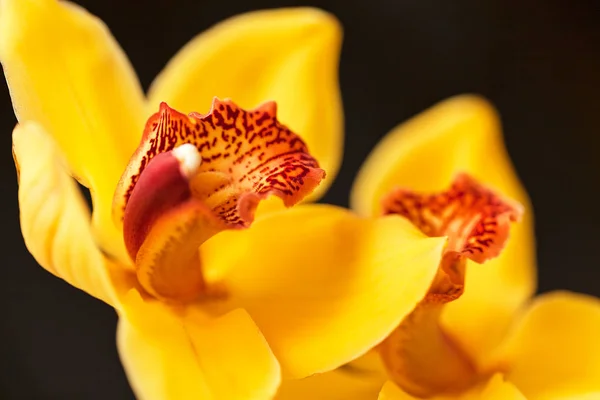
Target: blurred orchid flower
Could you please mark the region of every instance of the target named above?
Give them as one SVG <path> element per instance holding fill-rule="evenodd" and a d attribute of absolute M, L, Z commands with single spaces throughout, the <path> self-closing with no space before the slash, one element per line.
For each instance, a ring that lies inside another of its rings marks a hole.
<path fill-rule="evenodd" d="M 289 207 L 304 198 L 315 200 L 328 186 L 321 183 L 326 170 L 330 182 L 337 172 L 341 155 L 342 115 L 336 71 L 342 32 L 335 18 L 319 10 L 303 8 L 255 12 L 229 19 L 192 40 L 163 70 L 145 97 L 128 60 L 103 23 L 72 3 L 50 0 L 3 0 L 0 4 L 0 56 L 19 123 L 13 133 L 13 150 L 18 173 L 22 232 L 28 249 L 45 269 L 114 307 L 119 315 L 117 346 L 135 394 L 142 399 L 270 399 L 282 378 L 299 378 L 333 369 L 361 355 L 385 338 L 424 296 L 435 274 L 445 239 L 427 237 L 398 215 L 380 219 L 363 218 L 338 207 L 308 204 L 285 211 L 273 203 L 257 211 L 260 215 L 249 230 L 258 202 L 273 193 Z M 93 215 L 88 209 L 72 176 L 92 191 Z M 212 97 L 233 98 L 238 104 Z"/>
<path fill-rule="evenodd" d="M 332 400 L 375 399 L 385 400 L 438 399 L 600 399 L 600 301 L 593 297 L 564 292 L 549 293 L 530 300 L 535 288 L 534 237 L 530 203 L 511 165 L 502 141 L 500 124 L 495 111 L 485 100 L 472 96 L 459 96 L 443 102 L 395 129 L 378 144 L 357 176 L 351 199 L 352 209 L 364 216 L 401 214 L 428 236 L 447 236 L 448 240 L 437 274 L 427 294 L 409 316 L 380 344 L 366 356 L 341 368 L 282 386 L 277 398 L 282 400 L 301 399 L 296 394 L 302 393 Z"/>

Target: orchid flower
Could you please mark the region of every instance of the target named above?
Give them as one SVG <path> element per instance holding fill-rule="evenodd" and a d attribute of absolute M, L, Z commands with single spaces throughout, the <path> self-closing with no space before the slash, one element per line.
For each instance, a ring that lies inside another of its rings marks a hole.
<path fill-rule="evenodd" d="M 361 355 L 386 337 L 419 302 L 436 273 L 444 239 L 427 237 L 398 215 L 379 219 L 361 217 L 335 206 L 305 204 L 286 211 L 270 199 L 256 210 L 260 201 L 273 194 L 288 207 L 304 199 L 316 200 L 335 176 L 341 156 L 342 116 L 337 71 L 341 32 L 338 22 L 324 11 L 306 8 L 252 12 L 228 20 L 193 39 L 169 62 L 145 96 L 124 53 L 101 21 L 72 3 L 53 0 L 1 0 L 0 5 L 0 56 L 18 121 L 13 136 L 13 150 L 18 173 L 21 228 L 26 246 L 43 268 L 114 307 L 119 315 L 117 345 L 130 382 L 139 399 L 268 399 L 275 393 L 282 378 L 300 378 L 334 369 Z M 93 210 L 91 214 L 73 177 L 91 191 Z"/>
<path fill-rule="evenodd" d="M 472 96 L 459 96 L 445 101 L 398 127 L 385 137 L 372 152 L 357 176 L 351 198 L 352 209 L 364 216 L 400 214 L 430 237 L 446 236 L 448 241 L 439 262 L 439 270 L 423 299 L 392 333 L 366 356 L 337 370 L 283 385 L 277 399 L 286 400 L 303 398 L 405 400 L 426 398 L 436 400 L 499 399 L 559 400 L 600 398 L 600 301 L 594 297 L 566 292 L 554 292 L 531 298 L 535 289 L 535 270 L 533 222 L 529 200 L 515 173 L 503 144 L 499 120 L 495 111 L 485 100 Z"/>

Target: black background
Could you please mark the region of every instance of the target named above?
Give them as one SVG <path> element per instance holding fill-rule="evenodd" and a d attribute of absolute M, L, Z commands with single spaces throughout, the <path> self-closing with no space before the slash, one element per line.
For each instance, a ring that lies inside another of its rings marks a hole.
<path fill-rule="evenodd" d="M 346 206 L 351 182 L 361 162 L 378 139 L 396 124 L 451 95 L 473 91 L 489 98 L 501 112 L 508 149 L 535 206 L 539 266 L 540 292 L 560 288 L 600 295 L 599 229 L 600 159 L 600 5 L 595 1 L 523 0 L 409 0 L 251 1 L 83 0 L 77 2 L 104 19 L 128 54 L 146 88 L 171 55 L 195 35 L 223 18 L 252 9 L 302 5 L 315 5 L 335 13 L 346 29 L 341 65 L 341 84 L 346 116 L 346 147 L 343 171 L 324 200 Z M 0 96 L 0 161 L 3 233 L 0 302 L 1 306 L 0 399 L 129 399 L 133 397 L 118 360 L 114 342 L 116 316 L 109 307 L 60 281 L 39 267 L 25 249 L 18 224 L 17 188 L 11 153 L 10 134 L 15 123 L 6 86 L 2 85 Z"/>

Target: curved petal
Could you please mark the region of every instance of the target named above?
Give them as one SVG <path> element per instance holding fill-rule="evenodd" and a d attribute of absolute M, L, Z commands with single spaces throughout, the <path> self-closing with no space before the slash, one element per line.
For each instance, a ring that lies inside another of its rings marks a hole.
<path fill-rule="evenodd" d="M 507 377 L 530 399 L 561 399 L 583 397 L 600 392 L 600 300 L 591 296 L 562 292 L 552 292 L 538 297 L 515 324 L 503 350 L 502 360 L 507 367 Z"/>
<path fill-rule="evenodd" d="M 501 374 L 496 374 L 486 382 L 464 393 L 454 395 L 450 395 L 430 397 L 427 399 L 434 400 L 526 400 L 526 398 L 511 382 L 505 381 Z M 415 397 L 405 392 L 391 381 L 387 381 L 379 395 L 378 400 L 419 400 L 419 397 Z"/>
<path fill-rule="evenodd" d="M 91 233 L 89 211 L 75 183 L 63 166 L 62 159 L 52 139 L 46 134 L 41 126 L 32 122 L 26 122 L 17 126 L 13 134 L 13 150 L 19 181 L 20 222 L 25 244 L 38 263 L 45 269 L 76 287 L 114 306 L 114 296 L 109 280 L 109 264 L 95 244 Z"/>
<path fill-rule="evenodd" d="M 273 100 L 278 104 L 279 120 L 303 138 L 311 152 L 327 172 L 328 177 L 310 198 L 314 200 L 324 193 L 336 175 L 341 161 L 343 140 L 343 116 L 338 80 L 338 62 L 341 44 L 341 27 L 335 17 L 320 10 L 309 8 L 295 8 L 252 12 L 234 17 L 219 24 L 193 39 L 170 62 L 152 85 L 149 92 L 149 105 L 154 109 L 162 100 L 185 113 L 209 109 L 214 96 L 232 99 L 243 108 L 252 109 L 267 100 Z"/>
<path fill-rule="evenodd" d="M 503 144 L 500 124 L 495 111 L 485 100 L 474 96 L 459 96 L 444 101 L 396 128 L 381 141 L 370 155 L 358 175 L 352 191 L 351 202 L 353 208 L 361 215 L 378 215 L 381 211 L 380 199 L 397 185 L 421 192 L 437 192 L 448 186 L 454 176 L 461 172 L 466 172 L 483 184 L 506 196 L 516 200 L 525 206 L 525 212 L 522 222 L 511 229 L 511 237 L 501 256 L 481 266 L 469 265 L 464 294 L 460 299 L 447 305 L 442 319 L 444 328 L 481 366 L 488 362 L 483 358 L 500 342 L 515 312 L 533 292 L 535 287 L 535 269 L 533 223 L 531 208 L 526 194 L 518 180 Z"/>
<path fill-rule="evenodd" d="M 15 113 L 20 122 L 34 120 L 41 124 L 54 139 L 69 163 L 72 172 L 80 181 L 91 189 L 94 205 L 94 227 L 98 240 L 107 251 L 126 259 L 121 236 L 111 222 L 112 195 L 119 179 L 140 139 L 144 122 L 144 100 L 142 90 L 126 57 L 104 24 L 81 8 L 67 2 L 52 0 L 2 0 L 0 12 L 0 58 L 10 91 Z"/>
<path fill-rule="evenodd" d="M 259 220 L 249 230 L 221 232 L 200 247 L 207 279 L 221 282 L 228 292 L 231 304 L 246 309 L 260 328 L 280 362 L 286 377 L 301 378 L 315 373 L 329 371 L 363 354 L 386 337 L 424 296 L 435 274 L 445 238 L 427 238 L 402 218 L 393 216 L 376 219 L 363 219 L 342 208 L 322 205 L 309 205 L 271 214 Z"/>
<path fill-rule="evenodd" d="M 242 310 L 234 310 L 218 318 L 213 318 L 203 315 L 196 309 L 172 309 L 159 302 L 142 298 L 138 291 L 133 289 L 124 297 L 124 312 L 119 320 L 117 340 L 120 356 L 131 384 L 138 398 L 142 400 L 189 399 L 224 400 L 259 400 L 271 398 L 276 391 L 280 381 L 279 366 L 263 337 L 248 315 Z"/>

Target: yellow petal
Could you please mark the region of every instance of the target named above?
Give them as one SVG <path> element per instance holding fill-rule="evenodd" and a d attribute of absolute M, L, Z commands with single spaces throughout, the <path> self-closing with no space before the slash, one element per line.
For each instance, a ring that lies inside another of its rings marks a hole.
<path fill-rule="evenodd" d="M 507 376 L 531 400 L 573 398 L 600 392 L 600 300 L 589 296 L 563 292 L 555 292 L 538 297 L 524 313 L 507 340 L 503 359 L 508 369 Z"/>
<path fill-rule="evenodd" d="M 323 194 L 336 175 L 341 160 L 343 135 L 343 115 L 338 80 L 338 61 L 341 43 L 341 28 L 338 21 L 331 15 L 319 10 L 310 8 L 294 8 L 253 12 L 234 17 L 219 24 L 195 38 L 174 57 L 152 85 L 149 94 L 149 104 L 153 111 L 162 100 L 185 113 L 209 109 L 214 96 L 232 99 L 243 108 L 252 109 L 267 100 L 277 101 L 279 120 L 301 136 L 308 146 L 310 152 L 327 172 L 327 178 L 310 198 L 314 199 Z"/>
<path fill-rule="evenodd" d="M 294 380 L 285 380 L 280 388 L 275 400 L 300 400 L 313 399 L 336 400 L 375 400 L 385 380 L 385 376 L 378 375 L 374 376 L 369 375 L 365 375 L 355 371 L 348 371 L 339 368 L 332 371 L 321 374 L 317 374 L 306 378 Z"/>
<path fill-rule="evenodd" d="M 526 400 L 527 398 L 510 379 L 508 379 L 500 374 L 495 374 L 482 388 L 481 393 L 477 393 L 477 389 L 470 393 L 472 399 L 475 400 Z"/>
<path fill-rule="evenodd" d="M 387 381 L 383 387 L 378 397 L 378 400 L 417 400 L 418 398 L 410 395 L 405 392 L 400 388 L 392 381 Z M 458 395 L 456 398 L 459 399 Z"/>
<path fill-rule="evenodd" d="M 550 398 L 554 400 L 596 400 L 600 399 L 600 391 L 598 392 L 591 392 L 586 394 L 571 396 L 551 396 Z"/>
<path fill-rule="evenodd" d="M 351 199 L 352 207 L 362 215 L 378 215 L 381 211 L 380 201 L 384 195 L 397 186 L 423 192 L 437 192 L 447 187 L 457 173 L 465 172 L 498 193 L 516 200 L 525 206 L 525 212 L 522 222 L 513 226 L 508 243 L 501 256 L 481 266 L 469 262 L 464 296 L 447 306 L 442 320 L 445 329 L 468 353 L 482 365 L 488 363 L 483 357 L 500 342 L 512 318 L 513 314 L 533 292 L 535 287 L 535 267 L 532 211 L 526 194 L 515 173 L 503 144 L 499 119 L 491 105 L 481 98 L 465 95 L 446 100 L 396 128 L 381 141 L 370 155 L 359 173 L 353 188 Z"/>
<path fill-rule="evenodd" d="M 377 353 L 373 351 L 352 362 L 329 372 L 314 375 L 301 379 L 284 380 L 274 400 L 301 400 L 312 399 L 335 400 L 375 400 L 378 394 L 386 380 L 385 370 Z"/>
<path fill-rule="evenodd" d="M 427 238 L 405 220 L 396 216 L 374 219 L 363 219 L 342 208 L 322 205 L 309 205 L 274 213 L 256 221 L 249 230 L 223 232 L 207 241 L 201 249 L 207 280 L 220 281 L 229 293 L 232 304 L 246 309 L 264 334 L 288 377 L 299 378 L 333 369 L 361 355 L 385 338 L 424 296 L 436 272 L 445 238 Z"/>
<path fill-rule="evenodd" d="M 127 58 L 102 22 L 79 7 L 67 2 L 51 0 L 2 0 L 0 11 L 0 58 L 8 84 L 16 115 L 20 122 L 34 120 L 41 124 L 54 139 L 65 156 L 74 175 L 91 190 L 94 204 L 94 227 L 99 240 L 106 250 L 126 259 L 121 237 L 111 222 L 112 196 L 117 183 L 140 139 L 144 121 L 144 106 L 143 93 Z"/>
<path fill-rule="evenodd" d="M 505 381 L 501 374 L 496 374 L 486 382 L 479 385 L 466 392 L 458 394 L 429 397 L 428 400 L 526 400 L 526 398 L 511 382 Z M 387 381 L 379 395 L 378 400 L 419 400 L 419 397 L 415 397 L 405 392 L 391 381 Z"/>
<path fill-rule="evenodd" d="M 271 398 L 276 391 L 280 381 L 279 366 L 263 337 L 248 315 L 242 310 L 234 310 L 218 318 L 207 317 L 195 309 L 173 309 L 159 302 L 142 298 L 137 290 L 131 290 L 124 298 L 124 311 L 119 322 L 117 339 L 120 356 L 134 391 L 140 400 L 200 399 L 207 400 L 259 400 Z"/>
<path fill-rule="evenodd" d="M 94 242 L 91 231 L 89 211 L 75 183 L 63 166 L 62 158 L 53 141 L 39 124 L 27 122 L 17 126 L 13 134 L 13 150 L 19 178 L 19 197 L 21 229 L 27 248 L 42 267 L 76 287 L 108 303 L 113 305 L 113 292 L 108 277 L 108 264 Z"/>

